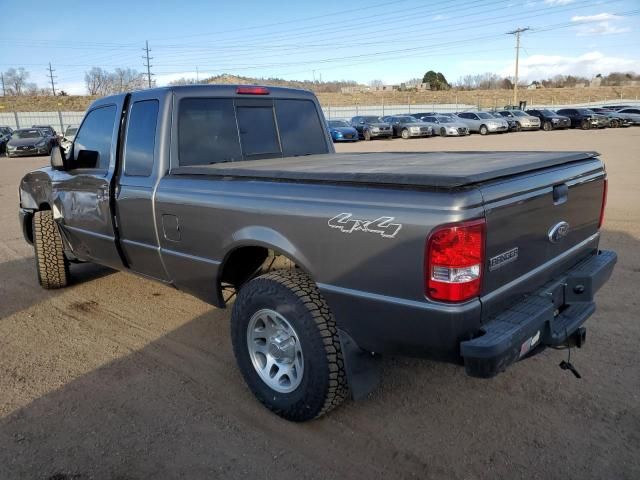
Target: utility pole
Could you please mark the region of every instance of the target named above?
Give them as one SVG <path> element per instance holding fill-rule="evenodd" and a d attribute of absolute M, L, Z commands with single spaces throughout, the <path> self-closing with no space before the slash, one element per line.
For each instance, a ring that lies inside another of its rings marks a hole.
<path fill-rule="evenodd" d="M 53 70 L 50 61 L 49 64 L 48 68 L 51 85 L 53 96 L 56 96 L 55 86 L 54 82 L 54 78 L 56 78 L 57 77 L 53 75 L 54 69 Z"/>
<path fill-rule="evenodd" d="M 199 82 L 199 70 L 197 65 L 196 67 L 196 80 L 198 84 Z"/>
<path fill-rule="evenodd" d="M 520 34 L 530 29 L 529 27 L 524 28 L 519 28 L 510 32 L 506 34 L 515 35 L 516 39 L 516 51 L 515 74 L 514 90 L 513 99 L 513 105 L 516 106 L 518 105 L 518 86 L 519 64 L 520 37 Z"/>
<path fill-rule="evenodd" d="M 150 50 L 148 45 L 148 41 L 146 41 L 146 45 L 144 49 L 145 53 L 146 54 L 142 58 L 146 60 L 146 63 L 143 65 L 146 67 L 147 71 L 148 84 L 148 88 L 151 88 L 152 84 L 151 80 L 152 74 L 150 70 L 151 66 L 150 61 L 154 57 L 150 57 L 149 54 Z"/>
<path fill-rule="evenodd" d="M 5 84 L 4 79 L 4 74 L 0 72 L 0 76 L 2 85 L 2 90 L 3 96 L 6 96 Z"/>

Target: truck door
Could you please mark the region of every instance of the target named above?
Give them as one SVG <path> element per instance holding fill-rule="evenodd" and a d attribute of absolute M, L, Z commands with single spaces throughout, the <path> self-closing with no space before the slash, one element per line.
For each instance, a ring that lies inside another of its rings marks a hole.
<path fill-rule="evenodd" d="M 52 183 L 53 203 L 52 207 L 54 216 L 74 254 L 80 258 L 115 268 L 122 268 L 122 261 L 117 249 L 110 206 L 110 185 L 115 167 L 115 159 L 120 115 L 124 96 L 113 99 L 105 99 L 104 103 L 98 103 L 86 114 L 80 127 L 69 155 L 66 171 L 57 172 Z"/>
<path fill-rule="evenodd" d="M 163 92 L 140 92 L 132 94 L 126 115 L 124 139 L 122 147 L 122 159 L 116 184 L 116 212 L 119 232 L 120 244 L 129 268 L 138 273 L 163 281 L 167 281 L 167 275 L 162 261 L 154 212 L 154 198 L 157 184 L 167 168 L 163 168 L 161 133 L 163 127 L 159 116 L 161 101 L 166 103 L 161 111 L 167 112 L 166 121 L 170 118 L 170 98 Z"/>

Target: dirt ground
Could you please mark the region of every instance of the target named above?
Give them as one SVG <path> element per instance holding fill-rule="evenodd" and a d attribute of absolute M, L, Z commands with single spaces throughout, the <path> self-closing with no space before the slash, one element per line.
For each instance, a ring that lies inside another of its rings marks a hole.
<path fill-rule="evenodd" d="M 588 344 L 571 356 L 584 379 L 579 380 L 557 367 L 567 352 L 549 350 L 515 366 L 491 381 L 468 378 L 460 367 L 419 359 L 384 357 L 382 386 L 363 402 L 350 401 L 321 420 L 303 424 L 289 423 L 263 409 L 245 386 L 235 365 L 229 339 L 229 310 L 218 310 L 176 290 L 124 273 L 117 273 L 92 265 L 73 266 L 74 286 L 60 291 L 44 291 L 37 287 L 32 250 L 24 241 L 17 221 L 18 181 L 25 172 L 48 163 L 46 158 L 0 160 L 0 479 L 72 479 L 267 478 L 290 479 L 324 478 L 513 479 L 640 479 L 640 323 L 639 319 L 640 253 L 640 131 L 639 127 L 621 130 L 518 133 L 498 136 L 362 142 L 338 147 L 339 151 L 417 150 L 598 150 L 606 161 L 610 180 L 609 201 L 601 246 L 618 251 L 619 262 L 613 277 L 598 296 L 598 311 L 588 322 Z"/>

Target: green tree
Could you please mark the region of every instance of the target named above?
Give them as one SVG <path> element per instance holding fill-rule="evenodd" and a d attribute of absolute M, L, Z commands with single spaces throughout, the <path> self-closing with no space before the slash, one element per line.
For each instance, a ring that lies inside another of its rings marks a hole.
<path fill-rule="evenodd" d="M 451 88 L 445 77 L 441 72 L 436 72 L 432 70 L 428 70 L 423 77 L 423 83 L 429 83 L 431 90 L 445 90 Z"/>

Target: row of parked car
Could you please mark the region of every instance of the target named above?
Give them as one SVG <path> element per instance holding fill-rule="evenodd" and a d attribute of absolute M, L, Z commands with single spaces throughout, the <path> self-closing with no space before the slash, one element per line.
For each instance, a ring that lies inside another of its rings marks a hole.
<path fill-rule="evenodd" d="M 14 130 L 10 127 L 6 126 L 0 126 L 0 153 L 6 153 L 7 157 L 12 157 L 32 155 L 49 155 L 54 146 L 59 145 L 66 149 L 72 142 L 79 127 L 73 126 L 68 126 L 65 130 L 64 134 L 60 135 L 49 125 L 34 125 L 29 128 L 21 128 Z"/>
<path fill-rule="evenodd" d="M 328 120 L 328 126 L 334 142 L 349 142 L 379 138 L 388 138 L 401 137 L 405 139 L 438 135 L 443 137 L 452 136 L 465 136 L 474 133 L 484 134 L 543 129 L 547 131 L 572 128 L 590 129 L 595 128 L 619 128 L 640 125 L 640 108 L 622 105 L 588 108 L 568 108 L 555 111 L 548 109 L 530 109 L 526 110 L 510 109 L 491 111 L 445 113 L 428 112 L 386 116 L 356 116 L 348 120 Z"/>

